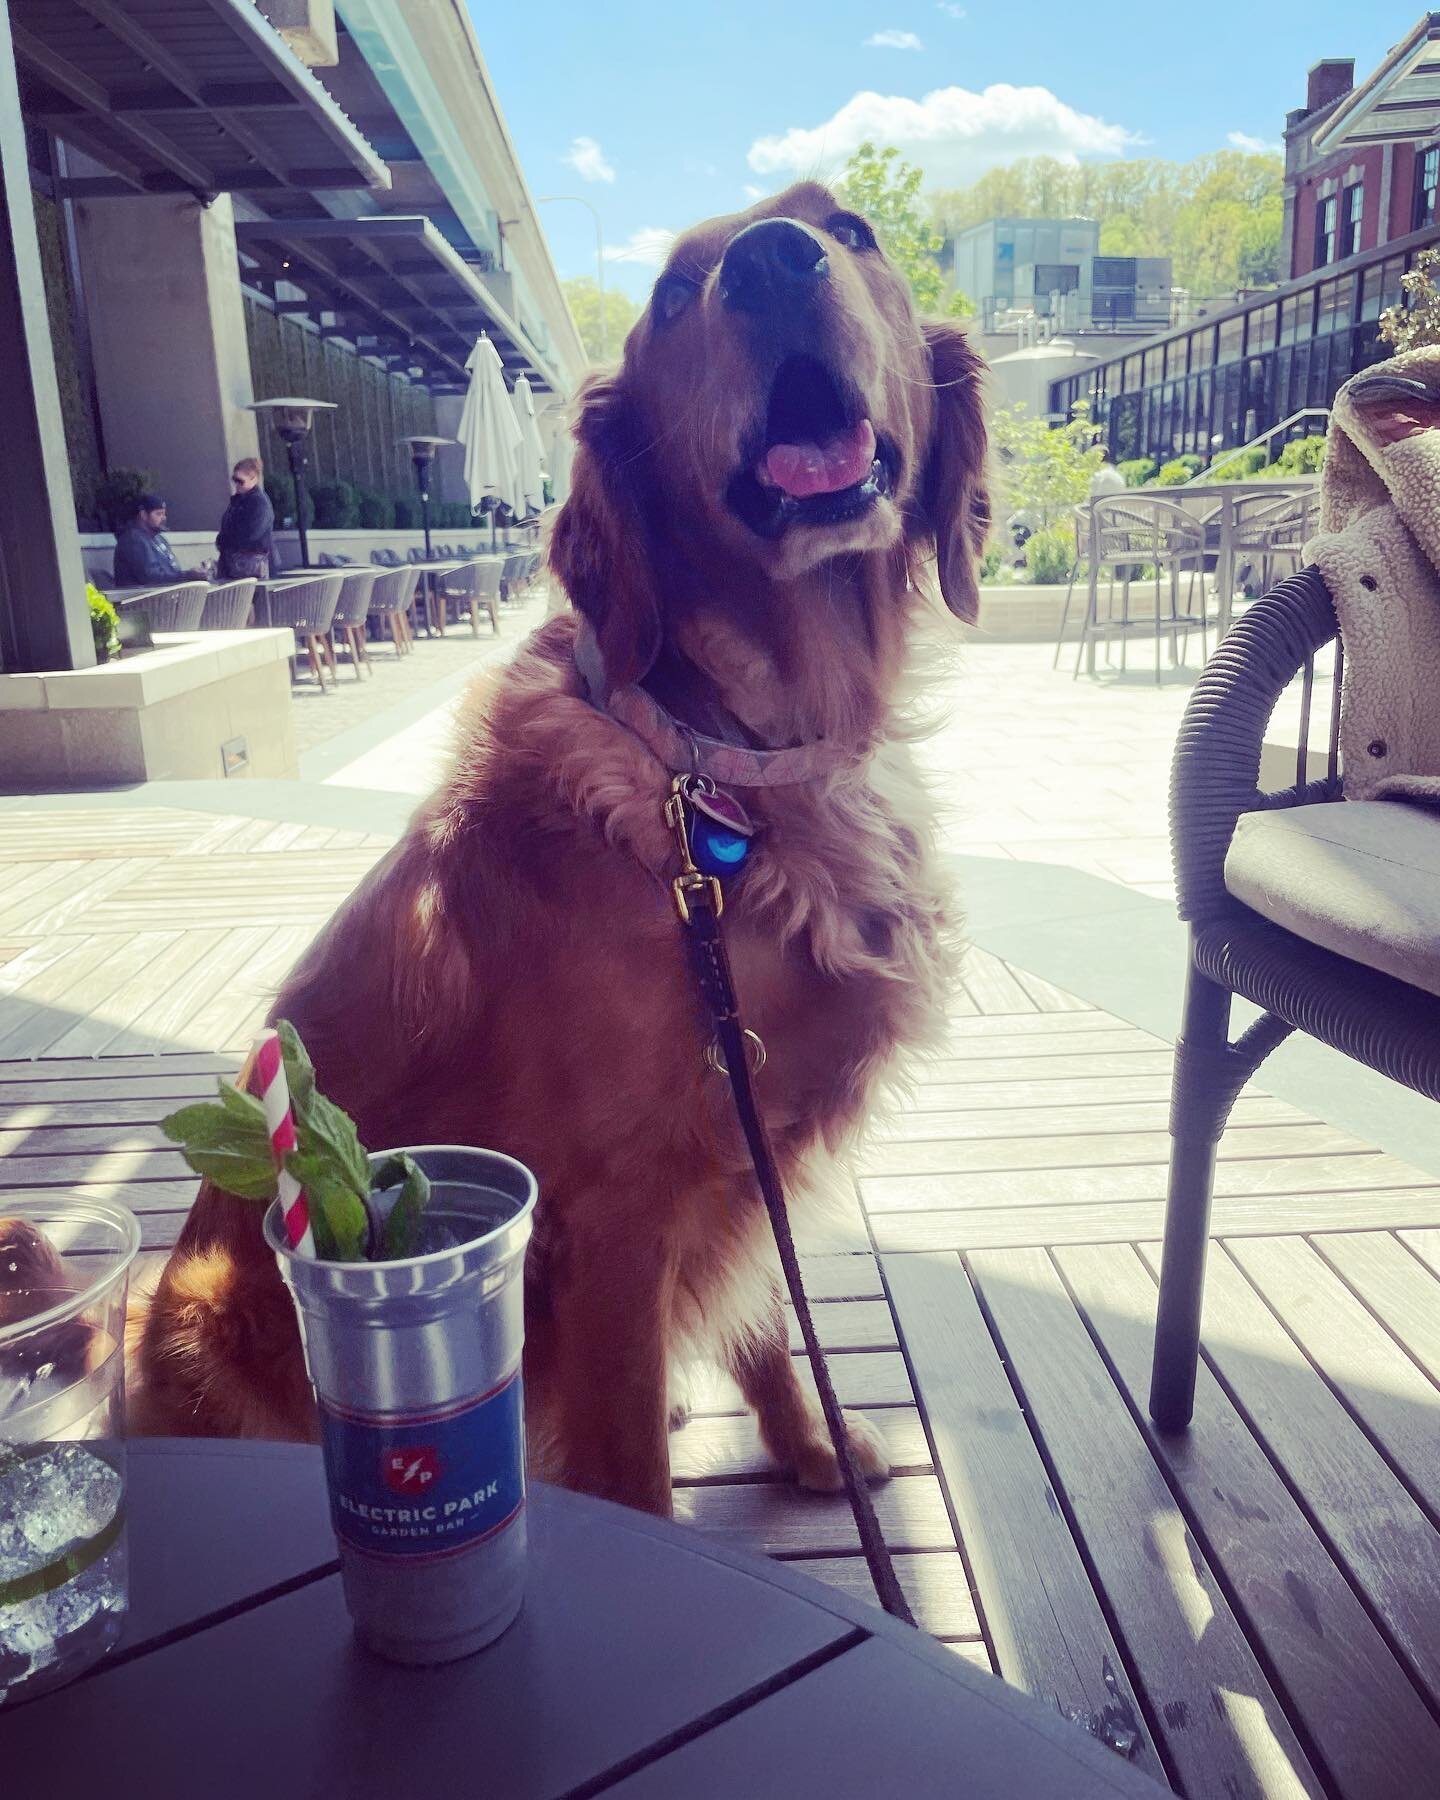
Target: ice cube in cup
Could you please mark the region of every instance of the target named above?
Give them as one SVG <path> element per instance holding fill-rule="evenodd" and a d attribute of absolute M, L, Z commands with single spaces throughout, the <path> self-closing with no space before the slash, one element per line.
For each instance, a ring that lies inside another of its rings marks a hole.
<path fill-rule="evenodd" d="M 61 1684 L 89 1665 L 117 1641 L 128 1602 L 124 1526 L 123 1336 L 128 1271 L 141 1237 L 134 1216 L 112 1203 L 56 1197 L 42 1202 L 9 1202 L 11 1216 L 0 1219 L 0 1704 Z"/>

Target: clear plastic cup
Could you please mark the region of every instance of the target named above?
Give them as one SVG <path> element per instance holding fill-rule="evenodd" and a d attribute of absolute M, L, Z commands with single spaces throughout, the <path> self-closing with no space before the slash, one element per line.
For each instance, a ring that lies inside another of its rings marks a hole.
<path fill-rule="evenodd" d="M 129 1271 L 140 1244 L 139 1222 L 118 1204 L 57 1194 L 53 1200 L 18 1202 L 0 1197 L 0 1708 L 68 1681 L 107 1652 L 122 1631 L 128 1599 L 124 1521 L 124 1327 Z"/>

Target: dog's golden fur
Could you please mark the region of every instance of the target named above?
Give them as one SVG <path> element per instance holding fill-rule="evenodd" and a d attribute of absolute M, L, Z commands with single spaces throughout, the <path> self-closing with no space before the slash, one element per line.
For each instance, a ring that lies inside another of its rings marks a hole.
<path fill-rule="evenodd" d="M 849 767 L 818 780 L 745 792 L 762 834 L 725 915 L 745 1017 L 769 1050 L 758 1090 L 791 1196 L 818 1190 L 900 1051 L 932 1034 L 946 984 L 946 904 L 929 855 L 926 800 L 891 727 L 931 547 L 952 609 L 973 617 L 976 558 L 986 521 L 978 362 L 960 326 L 918 324 L 904 285 L 880 254 L 827 236 L 832 271 L 820 309 L 772 343 L 721 305 L 715 273 L 727 244 L 751 220 L 784 215 L 829 234 L 838 203 L 809 184 L 681 239 L 669 267 L 695 289 L 674 320 L 641 319 L 617 372 L 593 379 L 582 399 L 573 485 L 549 547 L 552 571 L 596 632 L 612 684 L 641 681 L 676 715 L 703 731 L 728 715 L 757 746 L 830 741 L 854 752 Z M 716 1355 L 756 1409 L 768 1449 L 807 1484 L 838 1485 L 822 1420 L 794 1374 L 766 1224 L 724 1082 L 705 1066 L 706 1034 L 668 889 L 672 852 L 661 814 L 670 775 L 636 737 L 587 702 L 573 662 L 574 615 L 547 622 L 463 713 L 450 773 L 403 838 L 330 923 L 289 980 L 274 1010 L 301 1030 L 325 1090 L 353 1115 L 366 1146 L 468 1141 L 505 1150 L 537 1171 L 542 1192 L 527 1273 L 526 1381 L 533 1469 L 593 1493 L 663 1512 L 670 1506 L 667 1421 L 670 1369 L 689 1353 Z M 315 1425 L 292 1314 L 251 1205 L 203 1189 L 151 1306 L 140 1351 L 141 1417 L 150 1429 L 308 1437 Z M 778 363 L 803 328 L 803 347 L 845 369 L 898 459 L 896 490 L 857 519 L 762 541 L 728 511 L 724 495 Z M 868 1468 L 884 1467 L 879 1438 L 862 1421 L 851 1426 Z"/>

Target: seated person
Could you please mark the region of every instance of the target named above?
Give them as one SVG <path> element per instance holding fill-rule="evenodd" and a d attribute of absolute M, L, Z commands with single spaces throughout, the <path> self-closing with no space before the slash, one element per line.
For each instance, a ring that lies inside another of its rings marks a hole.
<path fill-rule="evenodd" d="M 117 536 L 114 564 L 114 579 L 116 587 L 159 586 L 184 581 L 209 580 L 206 568 L 182 569 L 163 531 L 168 518 L 165 498 L 149 493 L 139 495 L 135 515 Z"/>

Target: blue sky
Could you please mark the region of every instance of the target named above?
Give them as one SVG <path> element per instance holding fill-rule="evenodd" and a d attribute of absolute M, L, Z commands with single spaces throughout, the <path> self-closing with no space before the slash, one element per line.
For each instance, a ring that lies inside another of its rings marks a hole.
<path fill-rule="evenodd" d="M 607 280 L 638 295 L 647 292 L 666 233 L 747 204 L 747 192 L 772 191 L 801 173 L 834 171 L 859 133 L 897 140 L 935 186 L 957 185 L 991 166 L 1027 154 L 1191 156 L 1224 147 L 1232 135 L 1277 144 L 1285 113 L 1303 102 L 1306 69 L 1321 57 L 1354 55 L 1363 77 L 1415 21 L 1415 0 L 1314 0 L 1295 8 L 1244 0 L 1082 6 L 1060 0 L 856 3 L 852 0 L 668 0 L 552 0 L 538 7 L 470 2 L 480 42 L 534 194 L 581 193 L 597 205 L 609 251 L 636 253 L 607 262 Z M 581 207 L 542 208 L 560 275 L 594 274 L 594 227 Z"/>

